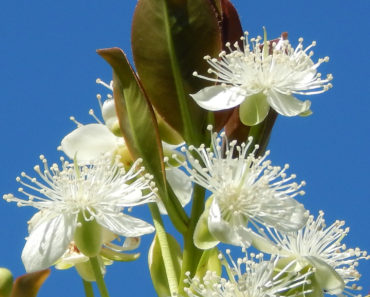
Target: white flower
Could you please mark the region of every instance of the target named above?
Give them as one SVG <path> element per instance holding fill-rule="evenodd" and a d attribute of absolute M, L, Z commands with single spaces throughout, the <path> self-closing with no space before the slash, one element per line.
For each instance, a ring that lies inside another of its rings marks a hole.
<path fill-rule="evenodd" d="M 307 278 L 311 273 L 311 271 L 301 274 L 293 273 L 289 271 L 290 265 L 288 264 L 285 269 L 278 272 L 274 270 L 275 266 L 278 261 L 278 257 L 272 257 L 269 261 L 263 260 L 263 254 L 254 255 L 250 253 L 250 257 L 238 258 L 236 263 L 229 257 L 232 264 L 231 268 L 227 262 L 227 272 L 229 279 L 222 278 L 212 271 L 207 271 L 201 282 L 198 278 L 188 279 L 186 282 L 190 284 L 185 290 L 189 297 L 272 297 L 283 296 L 290 297 L 303 295 L 311 291 L 303 290 L 303 286 L 308 283 Z M 229 249 L 226 254 L 230 254 Z M 291 291 L 288 290 L 295 289 Z"/>
<path fill-rule="evenodd" d="M 357 248 L 353 249 L 347 249 L 346 245 L 341 243 L 342 239 L 349 233 L 349 227 L 343 229 L 344 221 L 335 221 L 331 226 L 327 227 L 323 218 L 324 212 L 320 211 L 319 215 L 315 221 L 312 215 L 310 216 L 304 228 L 298 231 L 288 234 L 282 234 L 274 229 L 268 228 L 268 232 L 276 244 L 278 249 L 276 249 L 281 257 L 286 257 L 291 260 L 295 259 L 296 265 L 296 269 L 299 270 L 308 265 L 315 268 L 314 276 L 317 282 L 326 293 L 354 296 L 348 290 L 362 289 L 355 285 L 349 286 L 348 283 L 359 280 L 360 275 L 356 269 L 359 259 L 369 259 L 367 253 Z"/>
<path fill-rule="evenodd" d="M 308 215 L 302 204 L 298 203 L 293 197 L 305 194 L 300 189 L 305 183 L 298 184 L 291 181 L 296 175 L 286 176 L 287 164 L 283 168 L 271 166 L 271 161 L 265 160 L 269 153 L 268 151 L 263 157 L 255 157 L 254 153 L 258 147 L 251 149 L 252 137 L 248 143 L 237 146 L 235 140 L 228 144 L 223 133 L 221 135 L 226 143 L 222 143 L 221 138 L 217 138 L 217 133 L 212 133 L 212 147 L 206 149 L 204 145 L 199 148 L 191 146 L 187 149 L 183 148 L 191 167 L 186 162 L 182 163 L 193 181 L 211 192 L 211 196 L 207 202 L 206 207 L 196 227 L 194 240 L 198 247 L 207 249 L 217 244 L 219 241 L 236 245 L 249 245 L 254 239 L 254 233 L 246 226 L 249 221 L 258 228 L 257 223 L 268 226 L 273 226 L 279 230 L 286 232 L 296 231 L 302 227 L 306 222 Z M 207 229 L 211 234 L 205 235 Z M 207 238 L 200 239 L 204 234 Z"/>
<path fill-rule="evenodd" d="M 29 236 L 22 253 L 22 259 L 27 272 L 37 271 L 51 266 L 64 254 L 74 237 L 77 228 L 81 223 L 78 218 L 82 215 L 84 222 L 96 221 L 99 226 L 121 236 L 134 237 L 153 232 L 154 228 L 146 222 L 123 213 L 123 209 L 155 201 L 149 180 L 141 175 L 143 168 L 138 169 L 139 161 L 135 163 L 129 171 L 125 172 L 122 165 L 117 159 L 113 159 L 109 154 L 94 161 L 94 165 L 77 166 L 61 159 L 61 170 L 56 163 L 49 168 L 46 160 L 42 155 L 43 169 L 38 166 L 33 167 L 40 177 L 41 181 L 22 172 L 21 177 L 17 177 L 17 181 L 29 190 L 19 188 L 19 191 L 29 198 L 23 199 L 15 197 L 11 194 L 4 195 L 4 199 L 10 202 L 17 202 L 17 206 L 32 206 L 39 210 L 32 218 L 29 223 Z M 145 196 L 141 191 L 146 191 Z"/>
<path fill-rule="evenodd" d="M 288 41 L 282 38 L 276 43 L 271 44 L 265 39 L 264 45 L 260 43 L 261 37 L 251 38 L 252 49 L 248 39 L 248 32 L 241 39 L 243 43 L 243 49 L 236 42 L 233 50 L 228 42 L 229 54 L 224 51 L 219 54 L 219 60 L 208 56 L 204 57 L 211 66 L 208 73 L 215 74 L 216 78 L 206 77 L 194 72 L 195 76 L 221 84 L 202 89 L 198 93 L 191 95 L 198 104 L 205 109 L 213 111 L 227 109 L 240 105 L 240 119 L 246 125 L 252 126 L 262 122 L 267 115 L 270 106 L 281 115 L 290 116 L 309 114 L 311 102 L 307 100 L 303 102 L 295 98 L 292 94 L 309 95 L 323 93 L 332 86 L 329 82 L 333 78 L 330 73 L 326 79 L 321 79 L 321 74 L 317 72 L 317 68 L 324 62 L 329 61 L 328 57 L 319 60 L 315 64 L 311 59 L 313 52 L 308 51 L 317 44 L 314 42 L 303 50 L 303 38 L 299 38 L 299 44 L 294 50 Z M 268 53 L 270 47 L 271 54 Z"/>
<path fill-rule="evenodd" d="M 74 117 L 70 119 L 77 124 L 77 128 L 63 138 L 60 148 L 69 158 L 73 159 L 76 157 L 79 163 L 87 163 L 104 153 L 118 154 L 122 155 L 126 154 L 126 157 L 122 157 L 121 160 L 126 165 L 128 160 L 132 161 L 124 141 L 123 137 L 119 135 L 120 131 L 113 98 L 109 94 L 107 100 L 101 102 L 101 94 L 97 95 L 104 123 L 99 120 L 91 109 L 89 113 L 98 123 L 84 125 L 76 121 Z M 169 183 L 173 189 L 182 206 L 187 205 L 191 199 L 192 193 L 192 189 L 191 182 L 184 172 L 175 167 L 166 168 L 166 176 Z M 180 153 L 175 150 L 176 146 L 172 146 L 162 141 L 164 153 L 170 155 Z M 112 83 L 109 85 L 97 78 L 97 83 L 101 84 L 112 91 Z M 161 212 L 166 213 L 163 203 L 158 199 L 158 205 Z"/>

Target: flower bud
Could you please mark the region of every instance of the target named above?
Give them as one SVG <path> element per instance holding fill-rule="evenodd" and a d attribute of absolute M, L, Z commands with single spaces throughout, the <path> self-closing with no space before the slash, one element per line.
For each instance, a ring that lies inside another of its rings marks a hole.
<path fill-rule="evenodd" d="M 125 170 L 129 170 L 134 162 L 134 161 L 126 145 L 121 145 L 115 150 L 114 154 L 117 155 L 121 156 L 120 157 L 119 161 L 124 165 Z"/>
<path fill-rule="evenodd" d="M 78 218 L 78 225 L 76 229 L 75 234 L 74 240 L 76 245 L 80 252 L 89 257 L 94 257 L 98 255 L 101 249 L 103 239 L 102 236 L 102 227 L 97 223 L 96 219 L 92 217 L 87 220 L 82 212 L 80 212 Z"/>
<path fill-rule="evenodd" d="M 10 296 L 12 290 L 13 282 L 13 277 L 11 273 L 8 269 L 0 267 L 0 297 L 6 297 Z"/>
<path fill-rule="evenodd" d="M 102 110 L 102 114 L 104 121 L 106 125 L 111 131 L 114 134 L 119 137 L 123 136 L 122 135 L 119 124 L 119 121 L 116 113 L 115 104 L 113 99 L 108 99 L 103 103 Z"/>

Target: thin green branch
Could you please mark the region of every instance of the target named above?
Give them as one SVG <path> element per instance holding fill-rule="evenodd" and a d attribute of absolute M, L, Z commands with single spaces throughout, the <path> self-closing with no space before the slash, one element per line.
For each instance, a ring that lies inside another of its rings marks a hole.
<path fill-rule="evenodd" d="M 198 185 L 194 185 L 194 191 L 192 208 L 189 227 L 187 232 L 184 238 L 184 247 L 182 267 L 180 276 L 179 289 L 179 295 L 185 295 L 184 290 L 184 285 L 185 273 L 189 271 L 192 277 L 193 276 L 198 265 L 200 259 L 203 253 L 203 250 L 198 249 L 194 244 L 193 236 L 196 225 L 204 209 L 205 189 Z"/>
<path fill-rule="evenodd" d="M 98 257 L 91 257 L 90 260 L 91 265 L 93 270 L 101 297 L 109 297 L 109 294 L 104 281 L 102 273 L 100 267 L 98 259 Z"/>
<path fill-rule="evenodd" d="M 171 255 L 171 253 L 166 233 L 164 226 L 158 207 L 156 203 L 150 203 L 149 206 L 153 220 L 156 229 L 156 233 L 158 238 L 161 251 L 164 264 L 168 282 L 171 296 L 177 296 L 178 290 L 178 281 L 174 264 Z"/>
<path fill-rule="evenodd" d="M 93 286 L 92 288 L 92 283 L 84 280 L 82 278 L 85 293 L 86 297 L 94 297 Z"/>

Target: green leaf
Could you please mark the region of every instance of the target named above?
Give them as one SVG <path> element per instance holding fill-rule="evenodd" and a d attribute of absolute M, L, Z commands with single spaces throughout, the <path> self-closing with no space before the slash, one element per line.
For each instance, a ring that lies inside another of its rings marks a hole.
<path fill-rule="evenodd" d="M 216 56 L 221 51 L 221 36 L 215 11 L 209 0 L 139 0 L 133 17 L 132 32 L 132 47 L 135 64 L 140 78 L 150 100 L 159 114 L 183 137 L 186 142 L 199 145 L 205 137 L 204 133 L 206 129 L 208 112 L 199 107 L 189 95 L 195 93 L 206 86 L 211 85 L 208 81 L 193 77 L 192 72 L 206 73 L 207 63 L 202 59 L 206 55 Z"/>
<path fill-rule="evenodd" d="M 166 297 L 171 296 L 165 268 L 162 255 L 159 241 L 157 235 L 154 238 L 149 250 L 148 257 L 148 263 L 153 285 L 159 297 Z M 175 271 L 178 279 L 180 278 L 182 255 L 181 248 L 175 238 L 170 235 L 171 234 L 166 233 L 173 263 L 175 267 Z"/>
<path fill-rule="evenodd" d="M 116 107 L 121 129 L 127 146 L 134 159 L 142 158 L 144 165 L 149 172 L 154 175 L 154 180 L 162 195 L 165 191 L 165 177 L 163 159 L 163 153 L 158 131 L 158 127 L 154 116 L 154 112 L 141 87 L 139 81 L 122 50 L 118 48 L 97 50 L 97 52 L 113 67 L 113 93 Z"/>
<path fill-rule="evenodd" d="M 253 126 L 258 124 L 262 122 L 266 117 L 270 108 L 270 107 L 266 99 L 266 97 L 263 93 L 259 93 L 248 97 L 241 103 L 239 112 L 240 114 L 240 119 L 243 124 L 249 126 Z"/>
<path fill-rule="evenodd" d="M 169 200 L 166 185 L 165 169 L 163 161 L 163 152 L 153 108 L 148 100 L 139 80 L 129 63 L 126 56 L 121 49 L 117 48 L 97 50 L 97 52 L 113 67 L 113 93 L 121 130 L 128 148 L 134 159 L 139 158 L 143 158 L 143 164 L 148 172 L 150 172 L 154 177 L 159 196 L 164 204 L 170 217 L 177 229 L 183 232 L 186 228 L 186 215 L 183 210 L 175 206 L 178 202 Z"/>
<path fill-rule="evenodd" d="M 205 275 L 207 271 L 212 271 L 216 273 L 216 274 L 220 276 L 222 271 L 222 267 L 221 262 L 219 258 L 219 252 L 217 248 L 217 247 L 204 251 L 197 267 L 197 269 L 195 275 L 199 279 L 201 280 Z"/>
<path fill-rule="evenodd" d="M 40 288 L 50 273 L 50 269 L 40 271 L 26 274 L 21 276 L 16 279 L 14 283 L 12 292 L 11 297 L 33 297 L 37 296 L 37 294 Z"/>

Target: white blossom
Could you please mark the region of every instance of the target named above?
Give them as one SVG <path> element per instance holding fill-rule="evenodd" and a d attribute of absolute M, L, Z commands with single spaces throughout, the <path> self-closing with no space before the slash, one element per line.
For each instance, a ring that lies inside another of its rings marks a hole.
<path fill-rule="evenodd" d="M 249 43 L 247 31 L 245 37 L 241 37 L 244 47 L 240 48 L 237 41 L 233 49 L 229 43 L 226 44 L 229 52 L 222 51 L 219 55 L 219 59 L 206 56 L 205 59 L 211 67 L 208 72 L 216 77 L 207 77 L 194 72 L 195 76 L 217 83 L 219 85 L 207 87 L 192 95 L 193 99 L 203 108 L 214 111 L 228 109 L 240 105 L 240 118 L 243 123 L 251 126 L 262 122 L 267 115 L 270 106 L 278 113 L 285 116 L 292 116 L 309 114 L 311 102 L 307 100 L 303 102 L 297 99 L 292 95 L 309 95 L 323 93 L 331 87 L 332 74 L 330 74 L 323 80 L 317 70 L 323 62 L 329 61 L 328 57 L 320 59 L 315 63 L 311 60 L 313 53 L 310 49 L 315 46 L 317 42 L 313 42 L 309 47 L 303 48 L 303 38 L 299 38 L 299 44 L 295 49 L 290 45 L 289 41 L 282 38 L 277 42 L 270 43 L 265 36 L 265 42 L 261 43 L 261 37 L 252 38 Z"/>
<path fill-rule="evenodd" d="M 187 156 L 187 162 L 183 162 L 183 166 L 189 174 L 192 181 L 210 191 L 211 195 L 207 202 L 206 207 L 198 223 L 195 233 L 195 244 L 202 248 L 210 248 L 220 241 L 236 245 L 248 245 L 254 240 L 254 232 L 246 226 L 248 222 L 258 228 L 258 224 L 274 227 L 285 232 L 295 231 L 301 228 L 306 222 L 308 215 L 302 204 L 298 203 L 294 198 L 305 193 L 301 189 L 305 182 L 299 184 L 291 181 L 295 178 L 294 174 L 288 176 L 286 172 L 289 166 L 280 167 L 272 166 L 270 161 L 266 160 L 269 152 L 259 157 L 255 156 L 257 145 L 253 150 L 251 146 L 252 138 L 238 146 L 234 140 L 227 144 L 224 133 L 220 134 L 223 139 L 217 137 L 217 133 L 212 133 L 212 148 L 207 148 L 203 145 L 198 148 L 191 146 L 183 149 Z M 204 245 L 198 237 L 205 229 L 209 230 L 214 239 Z"/>
<path fill-rule="evenodd" d="M 323 290 L 329 294 L 347 295 L 352 296 L 353 294 L 348 290 L 361 290 L 361 287 L 349 283 L 359 280 L 360 275 L 356 268 L 360 259 L 369 259 L 368 253 L 357 248 L 348 248 L 342 242 L 343 238 L 348 234 L 349 228 L 343 228 L 345 222 L 337 220 L 331 226 L 326 226 L 324 218 L 324 212 L 321 211 L 315 221 L 314 216 L 310 216 L 305 226 L 300 230 L 287 234 L 281 233 L 273 228 L 268 228 L 268 233 L 277 247 L 276 249 L 281 257 L 285 257 L 291 260 L 295 259 L 297 271 L 306 266 L 311 266 L 315 268 L 315 279 Z"/>
<path fill-rule="evenodd" d="M 288 264 L 285 268 L 276 273 L 275 267 L 278 261 L 278 257 L 273 257 L 268 261 L 263 259 L 263 254 L 256 255 L 252 254 L 243 258 L 238 258 L 236 262 L 230 257 L 230 251 L 227 250 L 231 265 L 225 263 L 228 276 L 228 279 L 218 276 L 214 271 L 208 271 L 202 280 L 195 278 L 186 280 L 190 287 L 184 289 L 189 297 L 274 297 L 283 296 L 290 297 L 303 295 L 310 292 L 302 287 L 308 283 L 307 278 L 311 273 L 311 271 L 301 274 L 294 273 L 290 272 L 290 265 Z"/>
<path fill-rule="evenodd" d="M 126 208 L 131 208 L 135 206 L 155 201 L 152 182 L 146 177 L 141 175 L 143 168 L 139 168 L 140 160 L 135 163 L 127 173 L 117 158 L 112 159 L 111 155 L 104 155 L 94 161 L 92 165 L 77 166 L 68 162 L 61 158 L 61 169 L 56 163 L 49 167 L 46 159 L 42 155 L 40 158 L 43 164 L 43 168 L 37 165 L 33 168 L 39 176 L 39 180 L 23 172 L 17 180 L 23 187 L 19 188 L 19 192 L 29 198 L 18 198 L 11 194 L 4 195 L 4 199 L 10 202 L 16 202 L 18 206 L 31 206 L 39 210 L 29 221 L 29 235 L 22 253 L 22 259 L 27 272 L 37 271 L 53 265 L 65 252 L 72 241 L 77 227 L 79 226 L 78 217 L 82 214 L 85 221 L 95 220 L 101 227 L 110 231 L 115 234 L 128 237 L 135 237 L 153 232 L 154 228 L 150 224 L 122 212 Z"/>

